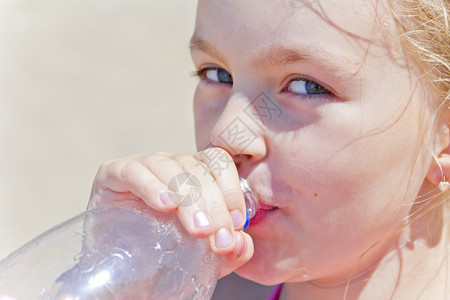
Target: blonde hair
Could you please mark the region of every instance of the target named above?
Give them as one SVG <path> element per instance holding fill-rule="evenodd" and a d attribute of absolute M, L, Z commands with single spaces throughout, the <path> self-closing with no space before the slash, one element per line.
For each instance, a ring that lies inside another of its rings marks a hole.
<path fill-rule="evenodd" d="M 402 47 L 406 55 L 414 61 L 417 74 L 421 81 L 427 88 L 429 99 L 433 104 L 440 108 L 436 113 L 441 115 L 448 124 L 447 116 L 450 108 L 450 22 L 449 18 L 450 10 L 450 2 L 447 0 L 388 0 L 396 25 Z M 448 192 L 439 197 L 439 203 L 447 202 L 448 206 L 447 214 L 450 214 L 450 210 L 449 193 Z M 435 122 L 435 128 L 443 119 L 436 115 Z M 450 151 L 450 147 L 448 147 L 446 152 Z"/>
<path fill-rule="evenodd" d="M 426 87 L 431 100 L 439 109 L 438 113 L 442 113 L 445 118 L 450 108 L 450 28 L 449 16 L 450 6 L 449 0 L 388 0 L 392 15 L 396 24 L 402 48 L 408 58 L 414 62 L 414 69 L 422 84 Z M 446 214 L 447 226 L 450 226 L 450 190 L 437 196 L 429 197 L 430 203 L 425 209 L 412 216 L 408 222 L 367 249 L 360 257 L 347 283 L 344 299 L 346 299 L 352 278 L 361 261 L 367 253 L 381 243 L 394 236 L 405 228 L 443 204 L 447 204 Z M 441 118 L 435 118 L 436 123 Z M 450 152 L 450 145 L 446 150 Z"/>
<path fill-rule="evenodd" d="M 450 105 L 450 6 L 449 0 L 388 0 L 391 9 L 391 13 L 394 18 L 399 36 L 401 45 L 406 55 L 414 61 L 417 74 L 421 81 L 427 88 L 427 96 L 431 96 L 430 102 L 440 108 L 436 113 L 442 116 L 435 115 L 435 129 L 443 120 L 450 126 L 448 116 Z M 421 215 L 425 214 L 444 203 L 446 204 L 445 221 L 450 228 L 450 190 L 436 197 L 432 197 L 428 200 L 435 200 Z M 445 150 L 450 154 L 450 146 Z M 413 222 L 418 218 L 413 218 Z"/>
<path fill-rule="evenodd" d="M 417 74 L 425 83 L 431 85 L 431 90 L 435 91 L 434 98 L 439 100 L 445 110 L 449 108 L 448 102 L 450 99 L 450 33 L 449 14 L 450 4 L 448 0 L 391 0 L 389 1 L 403 48 L 407 55 L 416 61 L 419 74 Z"/>

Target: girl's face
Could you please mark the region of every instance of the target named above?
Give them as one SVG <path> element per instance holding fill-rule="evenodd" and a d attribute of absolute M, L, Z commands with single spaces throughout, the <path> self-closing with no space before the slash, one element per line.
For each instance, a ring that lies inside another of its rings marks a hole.
<path fill-rule="evenodd" d="M 379 6 L 382 1 L 322 1 L 200 0 L 195 31 L 191 45 L 193 61 L 201 77 L 194 101 L 197 146 L 200 150 L 212 145 L 219 146 L 234 154 L 240 175 L 247 178 L 261 201 L 262 208 L 247 231 L 254 239 L 255 253 L 251 261 L 237 271 L 240 275 L 265 284 L 312 279 L 325 284 L 348 279 L 360 255 L 372 245 L 399 227 L 407 217 L 430 166 L 429 151 L 423 144 L 427 137 L 420 129 L 427 120 L 420 90 L 402 58 L 386 10 Z M 359 267 L 368 271 L 391 246 L 395 239 L 390 240 L 373 249 Z M 212 156 L 212 167 L 225 168 L 227 164 Z"/>

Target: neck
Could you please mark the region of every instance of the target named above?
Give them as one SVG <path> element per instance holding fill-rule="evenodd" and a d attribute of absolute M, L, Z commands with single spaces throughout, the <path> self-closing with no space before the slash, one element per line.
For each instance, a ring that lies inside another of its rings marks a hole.
<path fill-rule="evenodd" d="M 328 284 L 318 284 L 314 281 L 303 283 L 286 283 L 283 287 L 280 299 L 329 299 L 343 299 L 347 300 L 366 299 L 446 299 L 450 293 L 450 284 L 449 275 L 450 266 L 449 262 L 448 227 L 444 222 L 443 216 L 445 209 L 436 209 L 404 229 L 395 237 L 385 241 L 392 243 L 380 260 L 369 266 L 364 270 L 360 270 L 354 275 L 340 281 Z"/>

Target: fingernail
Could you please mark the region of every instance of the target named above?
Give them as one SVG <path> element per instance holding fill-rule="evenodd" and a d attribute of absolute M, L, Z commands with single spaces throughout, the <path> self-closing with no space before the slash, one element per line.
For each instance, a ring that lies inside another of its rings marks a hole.
<path fill-rule="evenodd" d="M 245 220 L 243 216 L 241 211 L 239 210 L 234 210 L 230 212 L 234 227 L 241 227 Z"/>
<path fill-rule="evenodd" d="M 211 224 L 208 217 L 203 211 L 198 211 L 194 216 L 194 223 L 196 227 L 203 227 L 210 226 Z"/>
<path fill-rule="evenodd" d="M 171 193 L 167 192 L 162 192 L 159 197 L 161 202 L 162 202 L 164 206 L 172 206 L 176 205 L 176 203 L 172 197 Z"/>
<path fill-rule="evenodd" d="M 229 230 L 225 228 L 222 228 L 218 230 L 215 235 L 215 243 L 218 248 L 224 248 L 228 247 L 232 244 L 233 240 L 233 236 L 232 236 L 230 231 Z"/>
<path fill-rule="evenodd" d="M 245 240 L 243 236 L 242 232 L 236 232 L 236 243 L 238 246 L 241 245 L 240 248 L 240 249 L 237 255 L 239 256 L 243 255 L 246 249 L 246 245 Z"/>

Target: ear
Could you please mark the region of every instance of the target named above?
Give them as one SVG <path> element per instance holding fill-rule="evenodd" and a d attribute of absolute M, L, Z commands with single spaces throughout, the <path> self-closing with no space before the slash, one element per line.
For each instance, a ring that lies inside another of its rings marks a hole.
<path fill-rule="evenodd" d="M 441 125 L 438 131 L 435 144 L 433 150 L 436 156 L 431 165 L 426 178 L 433 184 L 437 185 L 445 178 L 450 180 L 450 141 L 449 118 L 448 119 L 449 113 L 448 112 L 446 120 L 443 120 Z"/>

